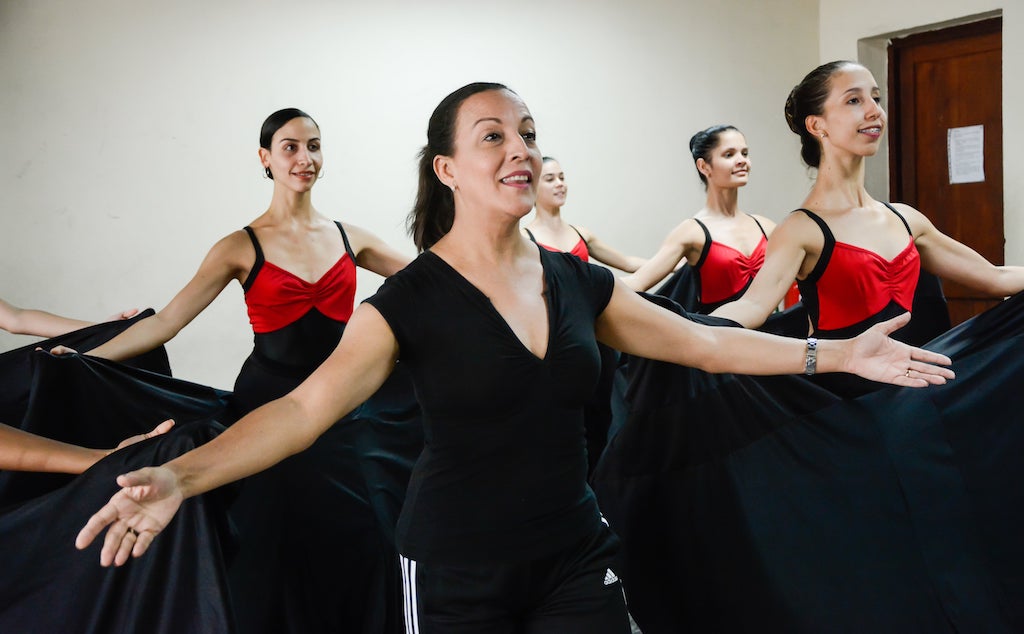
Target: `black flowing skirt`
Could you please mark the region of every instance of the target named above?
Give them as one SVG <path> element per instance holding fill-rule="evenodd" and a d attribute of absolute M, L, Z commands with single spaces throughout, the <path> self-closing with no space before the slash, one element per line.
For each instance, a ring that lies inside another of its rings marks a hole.
<path fill-rule="evenodd" d="M 0 422 L 17 427 L 28 407 L 30 394 L 37 378 L 33 376 L 32 362 L 38 355 L 37 347 L 47 352 L 58 344 L 77 350 L 90 350 L 108 341 L 138 321 L 154 314 L 153 309 L 146 309 L 131 319 L 100 323 L 56 337 L 20 347 L 0 354 Z M 161 346 L 151 351 L 125 361 L 124 365 L 170 376 L 171 372 L 165 348 Z"/>
<path fill-rule="evenodd" d="M 163 463 L 214 437 L 221 428 L 214 420 L 225 408 L 224 392 L 80 354 L 58 357 L 33 351 L 30 365 L 31 393 L 20 427 L 39 434 L 94 447 L 112 447 L 124 437 L 149 430 L 167 417 L 175 418 L 177 424 L 169 433 L 116 451 L 79 476 L 0 472 L 0 558 L 5 572 L 0 577 L 0 632 L 17 632 L 77 634 L 212 632 L 233 632 L 224 560 L 232 545 L 222 498 L 232 494 L 231 486 L 185 501 L 177 515 L 144 556 L 116 569 L 99 566 L 100 539 L 83 553 L 74 548 L 75 536 L 88 519 L 118 490 L 116 475 L 142 467 Z"/>
<path fill-rule="evenodd" d="M 240 634 L 281 633 L 396 634 L 404 631 L 402 585 L 394 532 L 412 468 L 423 446 L 422 428 L 410 378 L 400 364 L 372 398 L 325 432 L 309 449 L 243 481 L 240 494 L 228 511 L 238 533 L 239 550 L 229 567 L 230 586 Z M 241 370 L 232 397 L 236 414 L 243 414 L 294 389 L 311 370 L 294 372 L 252 354 Z"/>
<path fill-rule="evenodd" d="M 90 349 L 112 338 L 133 323 L 134 319 L 99 324 L 55 338 L 0 354 L 0 422 L 38 435 L 68 443 L 97 448 L 114 447 L 124 438 L 148 431 L 167 418 L 174 418 L 179 425 L 195 420 L 221 418 L 227 405 L 228 393 L 214 388 L 171 378 L 166 353 L 162 347 L 122 363 L 81 355 L 52 356 L 47 351 L 55 345 L 67 345 L 75 348 Z M 65 485 L 73 479 L 71 475 L 0 471 L 0 506 L 27 500 Z M 140 319 L 153 313 L 149 310 L 135 317 Z"/>
<path fill-rule="evenodd" d="M 924 347 L 950 355 L 957 378 L 945 385 L 919 389 L 858 383 L 848 396 L 837 382 L 822 382 L 800 376 L 760 377 L 709 373 L 635 358 L 630 366 L 629 419 L 609 444 L 591 481 L 603 513 L 624 542 L 623 578 L 630 610 L 644 634 L 691 632 L 1024 632 L 1024 625 L 1024 429 L 1024 293 L 943 334 Z M 724 325 L 724 320 L 686 315 L 696 321 Z"/>

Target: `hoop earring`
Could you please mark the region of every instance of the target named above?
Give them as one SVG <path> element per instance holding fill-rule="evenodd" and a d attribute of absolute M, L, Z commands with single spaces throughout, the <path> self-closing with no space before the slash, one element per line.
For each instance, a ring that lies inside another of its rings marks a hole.
<path fill-rule="evenodd" d="M 317 180 L 319 180 L 323 178 L 324 174 L 324 170 L 320 169 L 322 170 L 317 174 Z"/>
<path fill-rule="evenodd" d="M 269 167 L 265 167 L 265 172 L 263 178 L 273 180 L 273 176 Z"/>

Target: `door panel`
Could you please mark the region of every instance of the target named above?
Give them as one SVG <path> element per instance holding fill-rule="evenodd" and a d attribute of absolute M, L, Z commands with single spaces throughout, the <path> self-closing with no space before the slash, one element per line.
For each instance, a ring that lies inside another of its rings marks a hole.
<path fill-rule="evenodd" d="M 926 215 L 940 231 L 971 247 L 995 264 L 1004 263 L 1002 137 L 1001 18 L 895 39 L 890 47 L 890 170 L 892 199 L 912 205 Z M 950 183 L 947 143 L 949 129 L 982 124 L 984 133 L 983 157 L 985 181 L 976 183 Z M 956 324 L 997 303 L 958 284 L 943 280 L 952 323 Z"/>

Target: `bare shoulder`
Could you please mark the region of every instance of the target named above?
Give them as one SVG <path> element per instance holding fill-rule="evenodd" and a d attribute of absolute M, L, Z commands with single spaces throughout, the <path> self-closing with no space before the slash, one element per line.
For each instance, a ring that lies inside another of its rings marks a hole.
<path fill-rule="evenodd" d="M 907 222 L 910 226 L 913 234 L 916 236 L 930 228 L 932 224 L 925 215 L 915 208 L 905 203 L 889 203 Z"/>
<path fill-rule="evenodd" d="M 357 255 L 363 250 L 379 242 L 379 238 L 370 231 L 359 226 L 348 222 L 339 221 L 343 228 L 353 250 Z"/>
<path fill-rule="evenodd" d="M 701 248 L 705 242 L 705 235 L 703 235 L 703 230 L 697 222 L 695 218 L 686 218 L 671 230 L 665 240 L 665 244 L 672 244 L 677 245 L 684 250 L 697 249 Z"/>
<path fill-rule="evenodd" d="M 240 229 L 231 233 L 217 241 L 210 250 L 203 264 L 227 268 L 234 272 L 250 270 L 255 261 L 256 255 L 253 243 L 246 231 Z"/>
<path fill-rule="evenodd" d="M 788 214 L 777 224 L 772 232 L 769 243 L 777 245 L 783 243 L 798 246 L 806 251 L 819 251 L 824 241 L 824 237 L 821 230 L 813 220 L 805 213 L 795 211 Z"/>
<path fill-rule="evenodd" d="M 594 233 L 587 228 L 579 225 L 571 225 L 580 235 L 587 243 L 594 241 L 597 237 Z"/>

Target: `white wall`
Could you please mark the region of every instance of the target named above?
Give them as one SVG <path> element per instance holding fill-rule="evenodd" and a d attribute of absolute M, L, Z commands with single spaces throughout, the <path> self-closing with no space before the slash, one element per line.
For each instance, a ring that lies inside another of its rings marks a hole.
<path fill-rule="evenodd" d="M 271 190 L 256 161 L 259 124 L 279 107 L 298 106 L 317 118 L 323 133 L 326 177 L 316 187 L 314 202 L 322 212 L 369 228 L 412 255 L 414 250 L 402 226 L 415 189 L 414 165 L 430 111 L 445 94 L 472 80 L 502 81 L 524 96 L 538 122 L 541 149 L 563 161 L 571 189 L 565 216 L 627 252 L 651 254 L 669 229 L 704 201 L 686 146 L 693 131 L 726 121 L 746 131 L 754 163 L 753 179 L 742 197 L 744 208 L 778 218 L 802 199 L 809 183 L 781 111 L 788 91 L 819 59 L 817 0 L 722 1 L 710 4 L 694 0 L 580 1 L 526 0 L 515 5 L 458 0 L 365 2 L 314 0 L 182 0 L 157 4 L 129 0 L 3 0 L 0 4 L 0 238 L 0 296 L 13 303 L 93 319 L 130 306 L 162 306 L 187 282 L 212 243 L 265 210 Z M 240 289 L 234 284 L 168 346 L 174 370 L 179 377 L 227 388 L 252 344 Z M 28 343 L 32 339 L 0 334 L 0 351 Z M 361 275 L 360 299 L 377 288 L 379 278 Z"/>
<path fill-rule="evenodd" d="M 837 59 L 858 59 L 858 41 L 925 29 L 935 26 L 947 26 L 990 13 L 1002 12 L 1003 80 L 1004 213 L 1005 261 L 1009 264 L 1024 265 L 1024 165 L 1016 159 L 1011 150 L 1024 144 L 1024 122 L 1016 114 L 1024 95 L 1024 3 L 1020 0 L 973 0 L 969 3 L 959 0 L 931 0 L 927 2 L 900 3 L 889 0 L 864 0 L 854 3 L 843 0 L 820 0 L 820 61 L 825 62 Z M 887 164 L 876 160 L 869 175 L 878 183 L 887 178 Z M 885 61 L 883 57 L 877 61 L 860 59 L 875 72 L 880 85 L 885 85 L 881 75 Z M 870 47 L 859 49 L 873 57 Z"/>

